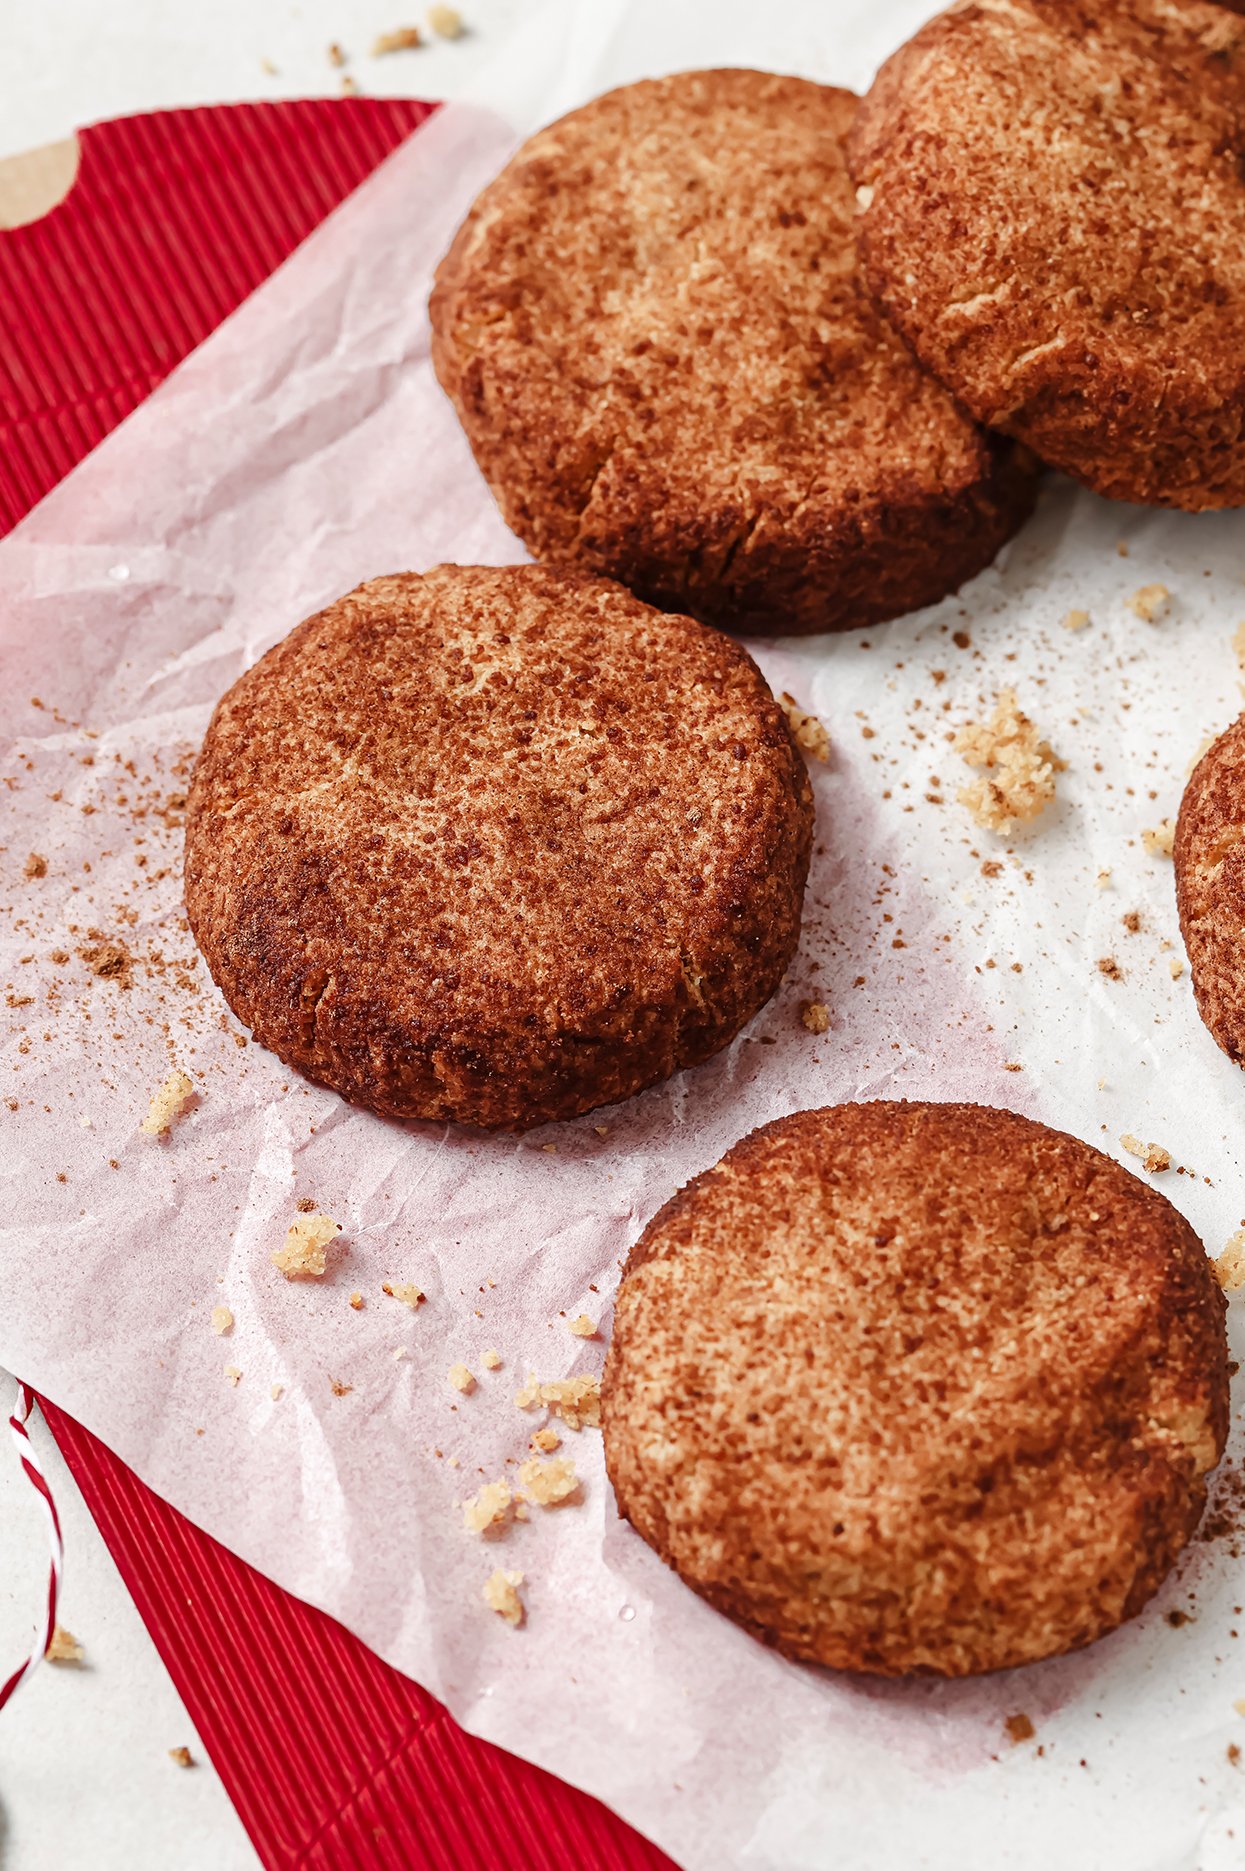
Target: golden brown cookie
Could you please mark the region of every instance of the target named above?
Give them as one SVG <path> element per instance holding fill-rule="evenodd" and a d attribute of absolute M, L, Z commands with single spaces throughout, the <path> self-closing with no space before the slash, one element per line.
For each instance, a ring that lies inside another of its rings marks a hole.
<path fill-rule="evenodd" d="M 1215 740 L 1196 765 L 1186 785 L 1179 812 L 1173 847 L 1179 916 L 1199 1013 L 1218 1045 L 1238 1064 L 1245 1064 L 1245 714 Z"/>
<path fill-rule="evenodd" d="M 447 567 L 370 581 L 296 628 L 235 684 L 216 709 L 196 768 L 187 811 L 185 894 L 192 930 L 231 1008 L 263 1044 L 307 1075 L 384 1114 L 520 1129 L 623 1098 L 719 1051 L 773 993 L 797 944 L 812 825 L 811 789 L 784 716 L 743 648 L 687 618 L 657 613 L 607 581 L 535 567 Z"/>
<path fill-rule="evenodd" d="M 533 137 L 477 201 L 440 268 L 431 302 L 434 363 L 507 522 L 537 557 L 612 575 L 651 601 L 730 627 L 777 635 L 866 625 L 940 599 L 984 567 L 1030 508 L 1033 483 L 1004 442 L 986 437 L 914 361 L 872 307 L 857 275 L 844 139 L 858 101 L 849 93 L 793 78 L 731 69 L 688 73 L 612 91 Z"/>
<path fill-rule="evenodd" d="M 715 1607 L 793 1658 L 875 1673 L 965 1675 L 1047 1657 L 1085 1645 L 1135 1613 L 1156 1590 L 1194 1529 L 1227 1432 L 1228 1384 L 1223 1298 L 1197 1236 L 1165 1198 L 1080 1141 L 1008 1112 L 967 1105 L 875 1103 L 803 1112 L 752 1132 L 659 1212 L 631 1252 L 618 1298 L 602 1396 L 607 1465 L 621 1511 L 664 1560 Z"/>
<path fill-rule="evenodd" d="M 1045 460 L 1112 498 L 1197 510 L 1245 504 L 1245 23 L 1221 6 L 1170 0 L 963 0 L 930 22 L 884 65 L 856 119 L 850 141 L 864 271 L 882 306 L 921 360 L 979 419 L 1024 440 Z"/>

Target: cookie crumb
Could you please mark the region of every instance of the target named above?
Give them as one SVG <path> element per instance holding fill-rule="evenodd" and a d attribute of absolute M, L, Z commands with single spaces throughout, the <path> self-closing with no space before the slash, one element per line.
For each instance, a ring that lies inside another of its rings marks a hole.
<path fill-rule="evenodd" d="M 271 1398 L 274 1402 L 280 1400 L 284 1392 L 284 1386 L 280 1383 L 274 1383 L 271 1387 L 270 1394 Z"/>
<path fill-rule="evenodd" d="M 1055 774 L 1066 767 L 1018 705 L 1014 689 L 1006 688 L 999 693 L 995 711 L 988 723 L 968 723 L 955 735 L 954 746 L 970 766 L 983 769 L 988 776 L 961 787 L 956 797 L 980 826 L 1005 835 L 1018 823 L 1034 821 L 1055 796 Z"/>
<path fill-rule="evenodd" d="M 242 1371 L 234 1365 L 226 1365 L 223 1370 L 223 1374 L 227 1382 L 233 1387 L 237 1388 L 242 1376 Z"/>
<path fill-rule="evenodd" d="M 523 1583 L 524 1575 L 521 1571 L 496 1569 L 483 1586 L 483 1596 L 487 1605 L 513 1627 L 519 1627 L 524 1620 L 525 1609 L 517 1588 Z"/>
<path fill-rule="evenodd" d="M 168 1750 L 168 1756 L 175 1764 L 184 1769 L 192 1768 L 195 1764 L 193 1757 L 188 1747 L 183 1745 Z"/>
<path fill-rule="evenodd" d="M 514 1497 L 504 1480 L 485 1484 L 476 1494 L 463 1504 L 463 1522 L 467 1531 L 479 1534 L 503 1526 L 509 1517 Z"/>
<path fill-rule="evenodd" d="M 434 33 L 443 38 L 455 39 L 464 35 L 465 27 L 462 17 L 455 8 L 444 4 L 435 4 L 428 9 L 428 23 Z"/>
<path fill-rule="evenodd" d="M 341 1397 L 351 1393 L 353 1389 L 352 1385 L 330 1378 L 330 1387 L 334 1396 Z"/>
<path fill-rule="evenodd" d="M 313 1198 L 307 1196 L 303 1196 L 298 1198 L 295 1205 L 297 1211 L 301 1214 L 309 1214 L 314 1212 L 316 1208 L 316 1204 Z"/>
<path fill-rule="evenodd" d="M 31 852 L 26 859 L 23 874 L 27 880 L 41 879 L 47 875 L 48 863 L 46 857 L 39 853 Z"/>
<path fill-rule="evenodd" d="M 423 42 L 418 28 L 411 26 L 398 28 L 379 34 L 373 42 L 371 53 L 372 57 L 380 57 L 405 50 L 418 48 Z"/>
<path fill-rule="evenodd" d="M 1110 887 L 1110 882 L 1112 874 L 1110 867 L 1099 870 L 1096 874 L 1095 881 L 1095 887 L 1099 890 L 1104 890 Z"/>
<path fill-rule="evenodd" d="M 530 1446 L 545 1453 L 550 1453 L 561 1446 L 561 1439 L 557 1432 L 551 1426 L 547 1425 L 534 1433 L 530 1439 Z"/>
<path fill-rule="evenodd" d="M 1009 1740 L 1013 1746 L 1021 1744 L 1033 1738 L 1036 1731 L 1031 1718 L 1026 1714 L 1021 1713 L 1008 1716 L 1005 1721 L 1004 1726 Z"/>
<path fill-rule="evenodd" d="M 460 1362 L 451 1366 L 447 1375 L 448 1381 L 456 1390 L 465 1395 L 471 1394 L 476 1387 L 476 1379 L 466 1365 Z"/>
<path fill-rule="evenodd" d="M 826 763 L 829 759 L 831 743 L 827 730 L 817 717 L 802 710 L 791 695 L 784 692 L 779 700 L 785 713 L 794 739 L 801 750 L 819 762 Z"/>
<path fill-rule="evenodd" d="M 1170 607 L 1171 595 L 1167 587 L 1160 583 L 1154 583 L 1139 588 L 1128 601 L 1128 608 L 1139 618 L 1148 623 L 1154 623 L 1166 614 Z"/>
<path fill-rule="evenodd" d="M 1235 1292 L 1245 1286 L 1245 1229 L 1241 1229 L 1231 1236 L 1218 1256 L 1213 1259 L 1212 1266 L 1219 1285 L 1226 1292 Z"/>
<path fill-rule="evenodd" d="M 583 1338 L 590 1338 L 596 1335 L 596 1325 L 586 1314 L 582 1313 L 569 1322 L 568 1328 L 573 1335 Z"/>
<path fill-rule="evenodd" d="M 1175 829 L 1173 821 L 1164 817 L 1156 828 L 1143 828 L 1141 835 L 1144 847 L 1151 855 L 1172 857 Z"/>
<path fill-rule="evenodd" d="M 381 1288 L 384 1294 L 407 1306 L 412 1310 L 416 1310 L 426 1297 L 423 1291 L 414 1283 L 395 1284 L 384 1281 Z"/>
<path fill-rule="evenodd" d="M 1156 1174 L 1166 1171 L 1171 1165 L 1171 1157 L 1169 1151 L 1154 1143 L 1146 1145 L 1133 1135 L 1126 1133 L 1121 1136 L 1119 1142 L 1128 1153 L 1142 1161 L 1144 1167 L 1148 1172 Z"/>
<path fill-rule="evenodd" d="M 528 1383 L 515 1397 L 515 1406 L 524 1411 L 543 1406 L 559 1417 L 572 1431 L 586 1427 L 598 1427 L 600 1423 L 600 1386 L 598 1378 L 588 1375 L 541 1383 L 531 1373 Z"/>
<path fill-rule="evenodd" d="M 801 1021 L 805 1028 L 815 1035 L 821 1035 L 828 1031 L 830 1026 L 830 1013 L 825 1004 L 817 1001 L 804 1002 L 801 1009 Z"/>
<path fill-rule="evenodd" d="M 1184 963 L 1181 958 L 1171 955 L 1168 959 L 1169 972 L 1173 980 L 1181 979 L 1184 969 Z"/>
<path fill-rule="evenodd" d="M 545 1460 L 533 1456 L 519 1466 L 518 1479 L 526 1499 L 541 1507 L 555 1507 L 572 1501 L 578 1495 L 580 1486 L 573 1459 L 565 1456 Z"/>
<path fill-rule="evenodd" d="M 1061 620 L 1061 628 L 1071 632 L 1079 632 L 1088 626 L 1090 622 L 1090 616 L 1088 612 L 1082 609 L 1070 609 Z"/>
<path fill-rule="evenodd" d="M 341 1231 L 338 1223 L 325 1214 L 313 1213 L 301 1218 L 290 1226 L 282 1246 L 271 1253 L 272 1264 L 288 1279 L 319 1278 L 325 1274 L 327 1262 L 326 1249 Z"/>
<path fill-rule="evenodd" d="M 1108 979 L 1115 981 L 1121 981 L 1125 978 L 1124 972 L 1114 957 L 1100 957 L 1096 964 L 1097 970 Z"/>
<path fill-rule="evenodd" d="M 350 1308 L 357 1311 L 362 1309 L 364 1305 L 364 1297 L 362 1293 L 358 1291 L 354 1291 L 349 1295 L 348 1302 Z"/>
<path fill-rule="evenodd" d="M 84 1659 L 84 1649 L 82 1645 L 71 1632 L 60 1624 L 56 1624 L 46 1649 L 45 1656 L 48 1662 L 61 1665 L 79 1665 Z"/>
<path fill-rule="evenodd" d="M 500 1368 L 503 1362 L 500 1354 L 495 1348 L 489 1348 L 482 1354 L 481 1363 L 487 1370 L 495 1370 Z"/>
<path fill-rule="evenodd" d="M 337 69 L 344 67 L 347 61 L 346 55 L 341 45 L 337 42 L 331 42 L 327 48 L 327 58 L 330 65 Z"/>
<path fill-rule="evenodd" d="M 179 1069 L 168 1076 L 151 1098 L 148 1111 L 139 1127 L 141 1133 L 158 1137 L 167 1134 L 176 1120 L 184 1113 L 194 1095 L 194 1085 L 189 1075 Z"/>
<path fill-rule="evenodd" d="M 348 73 L 341 78 L 340 91 L 342 96 L 351 97 L 359 95 L 359 85 L 357 80 Z"/>
<path fill-rule="evenodd" d="M 232 1331 L 235 1322 L 233 1312 L 226 1305 L 219 1305 L 213 1308 L 211 1315 L 211 1329 L 217 1335 L 226 1335 Z"/>

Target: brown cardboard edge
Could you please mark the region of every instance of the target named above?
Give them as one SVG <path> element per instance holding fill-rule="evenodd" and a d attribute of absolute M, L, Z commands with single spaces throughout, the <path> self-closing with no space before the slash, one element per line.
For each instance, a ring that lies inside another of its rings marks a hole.
<path fill-rule="evenodd" d="M 0 230 L 8 231 L 40 220 L 68 196 L 77 177 L 81 155 L 79 138 L 75 135 L 58 142 L 0 161 Z"/>

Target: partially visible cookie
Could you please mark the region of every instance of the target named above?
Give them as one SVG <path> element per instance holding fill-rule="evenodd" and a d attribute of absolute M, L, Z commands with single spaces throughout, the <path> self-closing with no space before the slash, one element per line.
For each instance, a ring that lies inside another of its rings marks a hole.
<path fill-rule="evenodd" d="M 744 1627 L 793 1658 L 889 1676 L 920 1671 L 955 1677 L 1045 1658 L 1085 1645 L 1136 1613 L 1156 1590 L 1195 1528 L 1229 1423 L 1225 1303 L 1197 1235 L 1164 1197 L 1079 1140 L 1005 1111 L 966 1105 L 875 1103 L 801 1112 L 749 1134 L 656 1215 L 628 1257 L 601 1394 L 607 1465 L 622 1514 L 695 1591 Z"/>
<path fill-rule="evenodd" d="M 1245 714 L 1215 740 L 1196 765 L 1186 785 L 1179 812 L 1173 846 L 1179 916 L 1199 1013 L 1216 1042 L 1237 1064 L 1245 1064 Z"/>
<path fill-rule="evenodd" d="M 1034 482 L 1005 441 L 986 436 L 914 360 L 873 308 L 856 272 L 852 192 L 843 144 L 858 101 L 849 93 L 773 74 L 730 70 L 689 72 L 612 91 L 534 136 L 476 202 L 439 270 L 431 304 L 434 364 L 507 521 L 537 557 L 612 575 L 651 601 L 729 627 L 776 635 L 863 626 L 940 599 L 983 568 L 1029 510 Z"/>
<path fill-rule="evenodd" d="M 1187 0 L 962 0 L 927 24 L 883 66 L 857 117 L 850 140 L 864 271 L 883 308 L 921 360 L 979 419 L 1022 439 L 1048 462 L 1112 498 L 1197 510 L 1245 505 L 1245 23 L 1223 7 Z"/>
<path fill-rule="evenodd" d="M 797 945 L 812 826 L 811 788 L 784 715 L 742 647 L 686 617 L 656 613 L 610 582 L 538 567 L 452 567 L 370 581 L 299 626 L 236 683 L 216 709 L 194 775 L 187 809 L 185 891 L 192 930 L 227 1001 L 260 1042 L 308 1076 L 384 1114 L 521 1129 L 623 1098 L 719 1051 L 774 992 Z"/>

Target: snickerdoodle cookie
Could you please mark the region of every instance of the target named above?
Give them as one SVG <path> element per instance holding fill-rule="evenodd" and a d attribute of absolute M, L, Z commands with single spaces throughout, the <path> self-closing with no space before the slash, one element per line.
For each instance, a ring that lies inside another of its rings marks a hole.
<path fill-rule="evenodd" d="M 913 359 L 872 306 L 857 273 L 845 138 L 858 102 L 852 94 L 806 81 L 745 70 L 719 70 L 641 82 L 607 94 L 531 138 L 476 202 L 440 268 L 431 304 L 434 364 L 507 521 L 537 557 L 615 576 L 648 600 L 726 626 L 774 635 L 866 625 L 942 598 L 985 566 L 1030 507 L 1033 481 L 1004 440 L 987 437 Z"/>
<path fill-rule="evenodd" d="M 621 1510 L 653 1548 L 714 1606 L 792 1657 L 865 1672 L 964 1675 L 1047 1657 L 1088 1643 L 1135 1613 L 1155 1591 L 1195 1528 L 1228 1425 L 1224 1300 L 1196 1234 L 1163 1196 L 1081 1141 L 1009 1112 L 963 1105 L 876 1103 L 802 1112 L 752 1132 L 659 1212 L 631 1252 L 618 1298 L 602 1396 L 607 1464 Z"/>
<path fill-rule="evenodd" d="M 1173 847 L 1179 915 L 1199 1013 L 1218 1045 L 1238 1064 L 1245 1064 L 1245 714 L 1215 740 L 1196 765 L 1186 785 L 1177 821 Z"/>
<path fill-rule="evenodd" d="M 187 813 L 185 896 L 194 934 L 231 1008 L 265 1046 L 309 1076 L 382 1113 L 519 1129 L 625 1097 L 721 1049 L 773 993 L 796 947 L 813 818 L 808 780 L 784 716 L 743 648 L 688 618 L 658 613 L 604 580 L 537 567 L 441 567 L 426 574 L 374 579 L 301 624 L 237 682 L 216 709 L 196 768 Z"/>
<path fill-rule="evenodd" d="M 1245 22 L 1218 5 L 1168 0 L 961 0 L 921 29 L 882 69 L 858 114 L 848 147 L 858 191 L 862 267 L 879 302 L 920 359 L 979 419 L 1022 439 L 1046 460 L 1105 496 L 1195 510 L 1245 505 Z"/>

